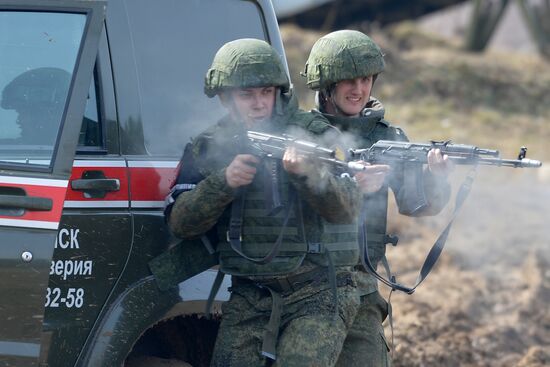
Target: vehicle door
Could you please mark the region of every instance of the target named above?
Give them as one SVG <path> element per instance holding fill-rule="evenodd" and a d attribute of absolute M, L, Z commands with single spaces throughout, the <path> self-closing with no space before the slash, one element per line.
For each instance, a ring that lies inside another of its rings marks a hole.
<path fill-rule="evenodd" d="M 84 109 L 107 3 L 100 1 L 84 1 L 0 0 L 0 280 L 0 366 L 36 366 L 39 362 L 45 299 L 49 296 L 46 291 L 54 246 L 82 121 Z"/>
<path fill-rule="evenodd" d="M 90 86 L 78 144 L 54 251 L 47 294 L 44 327 L 43 345 L 48 346 L 48 364 L 52 366 L 73 366 L 112 288 L 123 270 L 130 251 L 132 236 L 128 194 L 128 171 L 125 159 L 120 155 L 117 118 L 109 50 L 105 27 L 101 36 L 96 64 Z M 108 12 L 113 9 L 111 1 Z"/>

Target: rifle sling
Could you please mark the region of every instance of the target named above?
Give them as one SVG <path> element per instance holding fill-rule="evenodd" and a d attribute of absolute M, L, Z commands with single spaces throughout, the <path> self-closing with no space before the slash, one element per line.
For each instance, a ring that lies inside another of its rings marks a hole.
<path fill-rule="evenodd" d="M 213 304 L 213 303 L 218 292 L 221 287 L 225 275 L 224 274 L 221 270 L 218 270 L 212 286 L 210 290 L 208 298 L 205 307 L 205 313 L 207 317 L 207 318 L 211 318 L 212 316 L 211 312 Z"/>
<path fill-rule="evenodd" d="M 361 255 L 361 261 L 364 268 L 380 281 L 392 289 L 402 291 L 408 294 L 412 294 L 419 285 L 424 281 L 435 265 L 438 260 L 440 255 L 443 250 L 453 223 L 470 191 L 475 176 L 476 168 L 475 165 L 460 187 L 455 199 L 455 208 L 448 223 L 431 248 L 421 268 L 415 284 L 411 287 L 406 286 L 396 282 L 395 276 L 388 275 L 388 280 L 378 273 L 370 261 L 368 251 L 368 244 L 366 224 L 367 209 L 364 202 L 361 210 L 359 234 L 358 238 Z"/>
<path fill-rule="evenodd" d="M 254 263 L 263 265 L 271 262 L 276 257 L 280 250 L 285 230 L 287 225 L 296 200 L 295 190 L 291 189 L 289 203 L 287 207 L 281 230 L 275 243 L 267 255 L 262 258 L 253 258 L 243 253 L 242 246 L 242 235 L 241 231 L 243 222 L 244 203 L 245 203 L 246 190 L 244 188 L 238 191 L 236 199 L 232 203 L 230 220 L 229 225 L 229 229 L 227 233 L 227 239 L 234 251 L 244 258 Z"/>

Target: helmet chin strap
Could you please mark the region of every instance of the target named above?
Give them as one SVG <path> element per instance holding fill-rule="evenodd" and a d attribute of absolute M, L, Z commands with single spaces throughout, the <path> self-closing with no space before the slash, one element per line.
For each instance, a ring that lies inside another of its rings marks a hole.
<path fill-rule="evenodd" d="M 318 92 L 318 95 L 316 95 L 317 103 L 320 111 L 328 114 L 327 106 L 328 102 L 332 108 L 334 115 L 345 115 L 336 104 L 332 97 L 334 89 L 335 91 L 336 84 L 332 85 L 324 90 Z"/>
<path fill-rule="evenodd" d="M 283 91 L 282 88 L 278 87 L 277 87 L 275 95 L 275 99 L 274 106 L 273 110 L 275 114 L 280 115 L 282 115 L 284 113 L 283 108 L 283 104 L 282 95 Z"/>

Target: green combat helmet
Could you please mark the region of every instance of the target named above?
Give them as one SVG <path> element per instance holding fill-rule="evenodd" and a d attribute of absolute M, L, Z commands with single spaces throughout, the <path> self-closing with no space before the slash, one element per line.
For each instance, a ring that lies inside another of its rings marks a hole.
<path fill-rule="evenodd" d="M 250 88 L 270 86 L 274 86 L 281 87 L 285 93 L 289 88 L 289 80 L 286 72 L 280 57 L 277 53 L 267 42 L 256 39 L 240 39 L 234 41 L 228 42 L 219 49 L 214 58 L 211 66 L 206 75 L 204 91 L 207 96 L 211 98 L 218 94 L 222 90 L 228 88 Z"/>
<path fill-rule="evenodd" d="M 384 70 L 385 65 L 382 51 L 370 37 L 358 31 L 348 30 L 341 30 L 326 35 L 318 40 L 313 46 L 302 74 L 307 80 L 307 85 L 310 89 L 318 91 L 323 90 L 340 81 L 378 74 Z"/>

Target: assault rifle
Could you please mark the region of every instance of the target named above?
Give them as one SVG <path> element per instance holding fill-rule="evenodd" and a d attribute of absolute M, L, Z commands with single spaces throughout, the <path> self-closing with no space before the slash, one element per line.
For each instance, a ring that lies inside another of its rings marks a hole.
<path fill-rule="evenodd" d="M 266 157 L 282 159 L 283 155 L 287 148 L 291 146 L 295 148 L 298 154 L 305 156 L 311 159 L 317 160 L 337 170 L 348 172 L 357 172 L 365 169 L 365 166 L 354 161 L 345 161 L 336 158 L 336 150 L 327 148 L 313 142 L 295 138 L 289 135 L 284 134 L 279 136 L 253 131 L 248 131 L 247 136 L 249 143 L 248 148 L 251 154 L 257 155 L 261 157 Z"/>
<path fill-rule="evenodd" d="M 473 166 L 472 172 L 466 178 L 456 194 L 455 207 L 451 218 L 429 252 L 424 262 L 414 285 L 408 286 L 398 283 L 394 277 L 390 275 L 386 278 L 379 274 L 376 269 L 370 262 L 368 255 L 368 246 L 366 226 L 366 204 L 364 204 L 359 220 L 361 224 L 359 236 L 360 249 L 362 254 L 361 259 L 363 266 L 376 278 L 394 290 L 398 290 L 411 294 L 424 280 L 430 272 L 437 261 L 443 249 L 454 220 L 469 193 L 473 180 L 473 174 L 478 165 L 487 165 L 526 168 L 538 168 L 543 164 L 539 161 L 526 158 L 527 148 L 521 147 L 517 159 L 500 159 L 498 150 L 485 149 L 474 146 L 459 144 L 453 144 L 449 141 L 433 141 L 429 144 L 394 141 L 379 141 L 369 148 L 365 149 L 353 149 L 349 150 L 350 159 L 357 159 L 374 164 L 410 163 L 415 164 L 427 164 L 427 153 L 432 149 L 440 149 L 441 153 L 447 155 L 451 161 L 456 164 Z M 386 269 L 389 275 L 389 265 Z"/>
<path fill-rule="evenodd" d="M 454 144 L 449 141 L 433 141 L 429 143 L 420 143 L 380 140 L 367 149 L 350 149 L 345 160 L 336 159 L 336 150 L 327 148 L 313 142 L 296 138 L 289 135 L 275 135 L 254 131 L 247 131 L 246 142 L 246 150 L 251 154 L 264 158 L 282 159 L 285 150 L 292 145 L 300 155 L 322 162 L 338 173 L 346 172 L 351 173 L 362 171 L 366 168 L 360 161 L 376 164 L 409 163 L 416 164 L 427 164 L 427 154 L 432 149 L 440 149 L 441 153 L 447 155 L 453 163 L 463 165 L 486 165 L 528 168 L 537 168 L 542 165 L 541 161 L 526 158 L 527 148 L 521 147 L 517 159 L 500 159 L 498 150 L 487 149 L 469 145 L 459 144 Z M 266 198 L 274 212 L 281 208 L 278 190 L 276 166 L 272 160 L 264 180 L 268 185 Z"/>
<path fill-rule="evenodd" d="M 536 168 L 541 167 L 542 163 L 540 161 L 526 158 L 527 148 L 521 147 L 517 159 L 500 159 L 498 150 L 480 148 L 475 146 L 459 144 L 454 144 L 449 141 L 433 141 L 430 143 L 418 143 L 380 140 L 369 148 L 363 149 L 349 149 L 349 155 L 351 160 L 361 160 L 373 164 L 390 164 L 394 162 L 427 164 L 427 153 L 432 149 L 440 149 L 441 153 L 447 155 L 452 162 L 461 165 L 482 165 L 505 166 L 519 168 Z"/>

